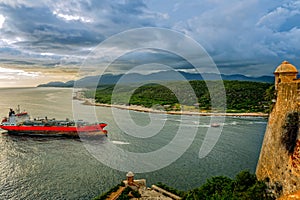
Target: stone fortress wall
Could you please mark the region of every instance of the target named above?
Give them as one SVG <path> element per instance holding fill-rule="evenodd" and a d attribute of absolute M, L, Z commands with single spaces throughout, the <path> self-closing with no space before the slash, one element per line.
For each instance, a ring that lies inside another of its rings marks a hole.
<path fill-rule="evenodd" d="M 257 178 L 261 180 L 266 180 L 282 195 L 290 194 L 296 191 L 300 190 L 300 147 L 299 124 L 299 118 L 298 118 L 300 110 L 300 79 L 297 79 L 298 70 L 291 64 L 285 61 L 280 65 L 278 66 L 275 72 L 275 84 L 276 102 L 275 100 L 272 111 L 270 114 L 267 128 L 265 134 L 263 143 L 256 171 Z"/>

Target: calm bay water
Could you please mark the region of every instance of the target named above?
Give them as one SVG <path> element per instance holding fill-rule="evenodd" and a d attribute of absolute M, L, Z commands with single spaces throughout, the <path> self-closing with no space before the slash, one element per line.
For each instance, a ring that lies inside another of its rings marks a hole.
<path fill-rule="evenodd" d="M 108 167 L 93 157 L 80 139 L 75 139 L 40 137 L 12 136 L 5 134 L 0 134 L 0 199 L 89 199 L 105 191 L 125 178 L 126 173 Z M 198 155 L 200 147 L 209 124 L 209 117 L 201 117 L 197 135 L 188 150 L 177 160 L 165 168 L 149 173 L 136 174 L 136 178 L 146 178 L 148 186 L 159 181 L 182 190 L 190 189 L 201 185 L 208 177 L 219 175 L 233 176 L 241 170 L 248 169 L 254 173 L 266 126 L 267 120 L 262 118 L 247 118 L 227 117 L 224 126 L 221 136 L 213 150 L 204 158 L 200 159 Z M 14 108 L 19 104 L 33 117 L 40 117 L 73 118 L 72 107 L 72 89 L 50 88 L 26 88 L 16 89 L 0 89 L 0 116 L 6 116 L 10 107 Z M 167 144 L 173 137 L 179 126 L 180 116 L 167 115 L 165 127 L 160 133 L 152 137 L 144 139 L 129 136 L 119 129 L 114 121 L 110 108 L 97 107 L 96 110 L 99 120 L 108 123 L 109 138 L 105 139 L 121 148 L 134 152 L 148 152 L 153 151 Z M 145 125 L 149 124 L 149 117 L 147 113 L 130 112 L 137 125 Z M 187 128 L 194 126 L 194 117 L 190 115 L 190 120 L 183 125 Z M 82 109 L 87 111 L 92 107 L 81 105 Z M 140 160 L 135 160 L 132 165 L 139 165 Z M 121 160 L 126 159 L 112 154 Z"/>

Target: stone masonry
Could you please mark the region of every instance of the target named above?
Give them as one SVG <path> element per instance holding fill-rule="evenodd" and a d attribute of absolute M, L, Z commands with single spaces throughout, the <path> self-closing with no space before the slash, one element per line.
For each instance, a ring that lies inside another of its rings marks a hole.
<path fill-rule="evenodd" d="M 280 65 L 279 65 L 275 72 L 275 81 L 276 101 L 273 106 L 272 112 L 270 114 L 267 128 L 265 134 L 261 151 L 256 171 L 257 178 L 261 180 L 268 180 L 271 186 L 276 186 L 280 188 L 280 195 L 290 194 L 296 191 L 300 190 L 300 137 L 298 133 L 295 143 L 296 145 L 290 153 L 282 141 L 284 130 L 284 126 L 286 123 L 287 117 L 289 113 L 295 113 L 299 112 L 300 98 L 300 81 L 297 77 L 298 72 L 296 67 L 286 61 L 285 61 Z"/>

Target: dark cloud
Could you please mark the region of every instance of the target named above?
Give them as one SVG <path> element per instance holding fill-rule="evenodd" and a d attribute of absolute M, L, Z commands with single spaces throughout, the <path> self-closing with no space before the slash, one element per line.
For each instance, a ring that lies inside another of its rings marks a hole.
<path fill-rule="evenodd" d="M 150 1 L 134 0 L 112 1 L 100 0 L 72 0 L 68 1 L 54 0 L 44 0 L 40 1 L 24 0 L 16 1 L 0 0 L 0 24 L 2 15 L 5 19 L 4 23 L 0 25 L 0 56 L 15 60 L 19 63 L 28 62 L 44 63 L 45 66 L 67 64 L 80 64 L 95 46 L 114 34 L 134 28 L 149 27 L 163 27 L 178 31 L 191 37 L 202 45 L 211 56 L 222 72 L 230 73 L 265 74 L 270 74 L 274 67 L 283 60 L 287 59 L 294 64 L 300 66 L 300 29 L 299 25 L 300 15 L 300 4 L 298 0 L 266 1 L 249 0 L 245 1 L 234 0 L 219 1 L 203 0 L 187 2 L 154 0 Z M 122 66 L 154 61 L 186 69 L 190 67 L 184 60 L 165 52 L 152 52 L 134 53 L 129 56 L 120 58 L 116 66 Z M 144 42 L 143 38 L 153 38 L 153 42 L 160 41 L 153 33 L 146 33 L 140 36 L 134 35 L 126 41 L 112 44 L 113 52 L 123 48 L 131 42 Z M 177 47 L 178 41 L 169 40 L 164 45 Z"/>
<path fill-rule="evenodd" d="M 2 31 L 4 38 L 6 35 L 9 39 L 13 36 L 17 36 L 23 38 L 27 43 L 31 43 L 34 45 L 38 45 L 45 44 L 45 48 L 52 43 L 64 44 L 83 45 L 81 44 L 97 43 L 103 40 L 104 36 L 100 35 L 99 33 L 89 29 L 83 24 L 79 21 L 72 21 L 70 22 L 62 20 L 56 17 L 48 7 L 36 8 L 21 7 L 21 8 L 6 7 L 2 6 L 2 10 L 4 10 L 4 14 L 6 17 L 6 22 L 7 26 Z"/>
<path fill-rule="evenodd" d="M 283 60 L 288 60 L 296 65 L 300 65 L 299 59 L 300 55 L 299 40 L 295 39 L 300 37 L 299 21 L 300 5 L 299 1 L 283 1 L 279 2 L 271 1 L 260 1 L 251 0 L 247 1 L 224 1 L 216 3 L 207 1 L 206 8 L 213 4 L 213 8 L 205 10 L 195 17 L 185 21 L 180 21 L 174 26 L 178 29 L 192 36 L 204 46 L 216 62 L 221 63 L 231 63 L 231 69 L 232 73 L 236 72 L 243 73 L 249 72 L 259 74 L 270 74 L 275 66 Z M 226 70 L 229 71 L 228 65 L 220 64 L 220 70 L 226 66 Z M 241 63 L 252 63 L 254 64 L 244 65 Z M 234 64 L 239 62 L 239 65 Z"/>
<path fill-rule="evenodd" d="M 144 49 L 142 50 L 134 50 L 127 54 L 125 54 L 113 61 L 106 70 L 111 73 L 119 74 L 126 73 L 126 71 L 131 69 L 135 67 L 135 66 L 146 65 L 151 65 L 155 66 L 157 64 L 164 65 L 169 67 L 175 70 L 182 69 L 190 69 L 194 67 L 185 59 L 180 56 L 173 53 L 158 49 Z M 149 70 L 149 68 L 146 69 Z"/>
<path fill-rule="evenodd" d="M 2 43 L 4 47 L 0 48 L 0 52 L 7 54 L 15 55 L 17 60 L 26 58 L 28 56 L 40 60 L 44 58 L 45 63 L 52 63 L 54 59 L 60 59 L 64 56 L 70 57 L 75 56 L 76 60 L 78 56 L 83 58 L 88 54 L 91 49 L 111 35 L 128 29 L 146 26 L 155 26 L 155 21 L 157 17 L 155 12 L 150 12 L 144 2 L 136 0 L 132 1 L 100 1 L 96 0 L 76 1 L 51 1 L 45 0 L 35 4 L 31 1 L 22 1 L 18 2 L 4 1 L 0 1 L 0 14 L 6 18 L 2 29 L 0 29 L 0 44 Z M 58 55 L 56 57 L 40 56 L 45 52 Z M 78 63 L 69 59 L 71 64 Z M 8 47 L 11 51 L 6 51 Z"/>

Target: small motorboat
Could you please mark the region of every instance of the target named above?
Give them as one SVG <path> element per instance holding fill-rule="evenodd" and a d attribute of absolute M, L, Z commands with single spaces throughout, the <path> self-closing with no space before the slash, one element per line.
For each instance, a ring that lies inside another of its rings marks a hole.
<path fill-rule="evenodd" d="M 222 126 L 218 123 L 213 123 L 209 126 L 214 127 L 219 127 Z"/>

